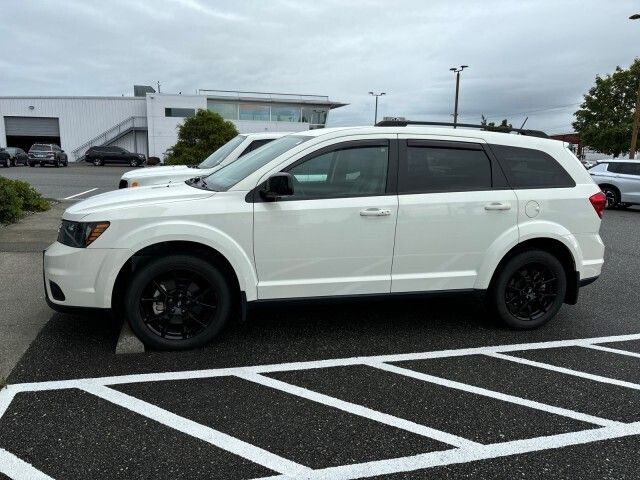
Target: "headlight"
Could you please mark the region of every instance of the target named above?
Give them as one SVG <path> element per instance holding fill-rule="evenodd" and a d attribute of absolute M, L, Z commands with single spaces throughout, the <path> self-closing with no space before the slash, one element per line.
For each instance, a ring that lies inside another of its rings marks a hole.
<path fill-rule="evenodd" d="M 111 222 L 76 222 L 63 220 L 58 233 L 58 242 L 71 247 L 80 248 L 85 248 L 96 240 L 109 226 Z"/>

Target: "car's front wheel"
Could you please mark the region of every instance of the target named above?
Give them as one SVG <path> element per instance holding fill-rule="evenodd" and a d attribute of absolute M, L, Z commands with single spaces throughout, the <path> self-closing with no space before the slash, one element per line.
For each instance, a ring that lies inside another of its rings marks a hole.
<path fill-rule="evenodd" d="M 518 254 L 511 258 L 499 271 L 493 281 L 488 296 L 490 309 L 506 324 L 514 329 L 530 329 L 538 327 L 546 323 L 554 317 L 563 304 L 567 287 L 567 279 L 565 271 L 559 260 L 553 254 L 540 250 L 530 250 Z"/>
<path fill-rule="evenodd" d="M 209 342 L 222 328 L 228 320 L 231 314 L 232 292 L 227 280 L 217 267 L 198 257 L 187 255 L 173 255 L 156 259 L 141 268 L 134 274 L 125 297 L 124 307 L 130 325 L 139 338 L 149 347 L 167 350 L 182 350 L 201 346 Z"/>
<path fill-rule="evenodd" d="M 131 159 L 130 162 L 130 166 L 133 167 L 138 167 L 139 165 L 139 163 L 137 159 Z"/>
<path fill-rule="evenodd" d="M 94 166 L 101 166 L 103 165 L 103 161 L 99 158 L 95 158 L 93 161 Z"/>

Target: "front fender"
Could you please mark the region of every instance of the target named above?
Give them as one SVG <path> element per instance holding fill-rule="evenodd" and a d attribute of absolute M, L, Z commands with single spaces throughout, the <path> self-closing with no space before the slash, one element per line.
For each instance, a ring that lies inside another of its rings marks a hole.
<path fill-rule="evenodd" d="M 110 273 L 105 291 L 108 296 L 105 304 L 111 304 L 111 296 L 118 273 L 127 261 L 137 252 L 145 248 L 159 243 L 175 241 L 198 243 L 216 250 L 229 261 L 237 277 L 241 291 L 245 292 L 248 301 L 255 300 L 257 296 L 257 278 L 250 250 L 250 244 L 244 246 L 223 231 L 210 225 L 191 221 L 175 220 L 168 220 L 136 228 L 123 234 L 119 241 L 119 245 L 130 250 L 131 255 L 120 261 L 116 269 Z M 250 242 L 252 236 L 249 228 L 247 232 L 247 237 Z"/>

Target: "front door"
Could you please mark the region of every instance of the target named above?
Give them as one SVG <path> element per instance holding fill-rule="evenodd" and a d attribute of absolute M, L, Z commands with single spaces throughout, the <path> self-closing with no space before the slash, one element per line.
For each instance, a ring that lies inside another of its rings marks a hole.
<path fill-rule="evenodd" d="M 491 161 L 481 144 L 474 142 L 458 142 L 409 139 L 400 141 L 400 151 L 398 185 L 399 205 L 392 278 L 392 292 L 412 292 L 472 289 L 482 265 L 497 244 L 518 243 L 517 219 L 518 204 L 515 192 L 506 186 L 506 181 L 495 163 Z"/>
<path fill-rule="evenodd" d="M 387 139 L 344 142 L 321 149 L 295 162 L 284 170 L 294 176 L 294 195 L 275 202 L 256 202 L 254 209 L 254 253 L 258 276 L 258 299 L 389 293 L 391 282 L 391 268 L 398 200 L 395 191 L 395 141 Z"/>

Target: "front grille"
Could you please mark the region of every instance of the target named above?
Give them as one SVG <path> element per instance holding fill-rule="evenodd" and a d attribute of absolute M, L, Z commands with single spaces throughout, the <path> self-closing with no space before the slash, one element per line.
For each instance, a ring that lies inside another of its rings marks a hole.
<path fill-rule="evenodd" d="M 128 186 L 128 184 L 127 180 L 120 180 L 119 185 L 119 189 L 127 188 Z"/>

